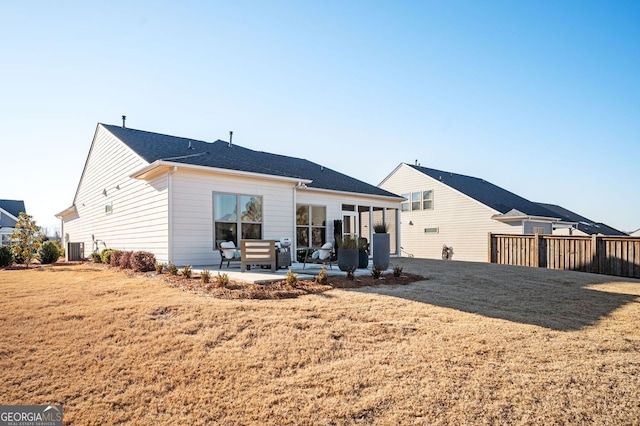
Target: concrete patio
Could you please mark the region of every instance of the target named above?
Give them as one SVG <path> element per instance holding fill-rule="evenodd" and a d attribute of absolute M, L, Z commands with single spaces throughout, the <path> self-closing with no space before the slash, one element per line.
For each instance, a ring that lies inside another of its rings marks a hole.
<path fill-rule="evenodd" d="M 192 267 L 193 274 L 198 274 L 204 270 L 208 270 L 211 274 L 212 278 L 219 274 L 227 274 L 230 280 L 260 284 L 266 284 L 283 280 L 286 276 L 290 268 L 296 274 L 299 280 L 314 279 L 322 269 L 322 265 L 318 264 L 308 264 L 303 268 L 303 263 L 294 263 L 288 268 L 277 269 L 274 273 L 267 269 L 254 268 L 245 272 L 241 272 L 240 268 L 240 264 L 236 262 L 227 267 L 224 263 L 221 269 L 218 264 L 214 265 L 196 265 Z M 340 270 L 337 265 L 332 265 L 332 268 L 326 267 L 327 276 L 335 276 L 346 275 L 346 272 Z M 370 261 L 367 269 L 356 269 L 355 276 L 370 275 L 371 273 L 372 265 Z M 392 272 L 391 270 L 386 270 L 384 274 Z"/>

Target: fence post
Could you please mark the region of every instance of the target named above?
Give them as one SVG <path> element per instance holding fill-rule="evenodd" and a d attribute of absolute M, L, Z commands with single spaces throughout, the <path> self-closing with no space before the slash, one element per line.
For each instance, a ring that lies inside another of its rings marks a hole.
<path fill-rule="evenodd" d="M 591 257 L 592 261 L 591 270 L 592 273 L 600 273 L 599 258 L 598 238 L 596 234 L 592 234 L 591 245 Z"/>
<path fill-rule="evenodd" d="M 490 231 L 488 234 L 488 263 L 492 263 L 493 258 L 492 239 L 492 234 Z"/>

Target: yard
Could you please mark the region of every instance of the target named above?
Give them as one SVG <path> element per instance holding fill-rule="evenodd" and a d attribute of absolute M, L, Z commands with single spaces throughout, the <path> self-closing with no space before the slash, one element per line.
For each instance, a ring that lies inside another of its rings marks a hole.
<path fill-rule="evenodd" d="M 640 412 L 640 282 L 599 275 L 497 265 L 402 258 L 393 262 L 428 279 L 410 284 L 340 289 L 281 300 L 224 300 L 186 291 L 153 277 L 135 276 L 89 264 L 59 264 L 30 270 L 0 270 L 0 404 L 63 404 L 65 424 L 219 424 L 223 425 L 284 424 L 334 425 L 351 424 L 639 424 Z"/>

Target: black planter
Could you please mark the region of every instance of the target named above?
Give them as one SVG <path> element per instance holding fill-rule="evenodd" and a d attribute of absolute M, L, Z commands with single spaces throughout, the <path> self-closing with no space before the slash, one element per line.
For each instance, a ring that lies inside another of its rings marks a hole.
<path fill-rule="evenodd" d="M 365 270 L 368 266 L 368 253 L 365 251 L 359 251 L 359 257 L 358 268 L 361 269 L 365 268 Z"/>
<path fill-rule="evenodd" d="M 358 267 L 359 255 L 359 249 L 350 249 L 340 248 L 338 252 L 338 266 L 341 271 L 347 271 L 354 270 Z"/>
<path fill-rule="evenodd" d="M 390 235 L 387 233 L 375 233 L 373 236 L 373 266 L 386 270 L 389 266 L 390 256 Z"/>

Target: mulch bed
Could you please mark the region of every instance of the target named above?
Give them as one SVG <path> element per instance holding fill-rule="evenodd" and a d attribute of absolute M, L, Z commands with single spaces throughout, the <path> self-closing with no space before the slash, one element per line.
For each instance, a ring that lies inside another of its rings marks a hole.
<path fill-rule="evenodd" d="M 199 278 L 187 278 L 180 276 L 174 276 L 165 274 L 157 275 L 150 273 L 164 280 L 171 286 L 186 291 L 209 297 L 224 299 L 281 299 L 294 298 L 304 295 L 321 293 L 337 288 L 343 289 L 382 285 L 405 285 L 410 283 L 427 279 L 421 276 L 409 273 L 403 273 L 399 276 L 385 275 L 378 280 L 370 276 L 358 276 L 353 280 L 348 280 L 346 276 L 328 277 L 328 284 L 323 285 L 311 280 L 300 280 L 294 285 L 288 285 L 284 280 L 267 284 L 258 284 L 239 282 L 231 282 L 223 288 L 216 284 L 215 276 L 211 276 L 211 282 L 205 283 Z"/>

